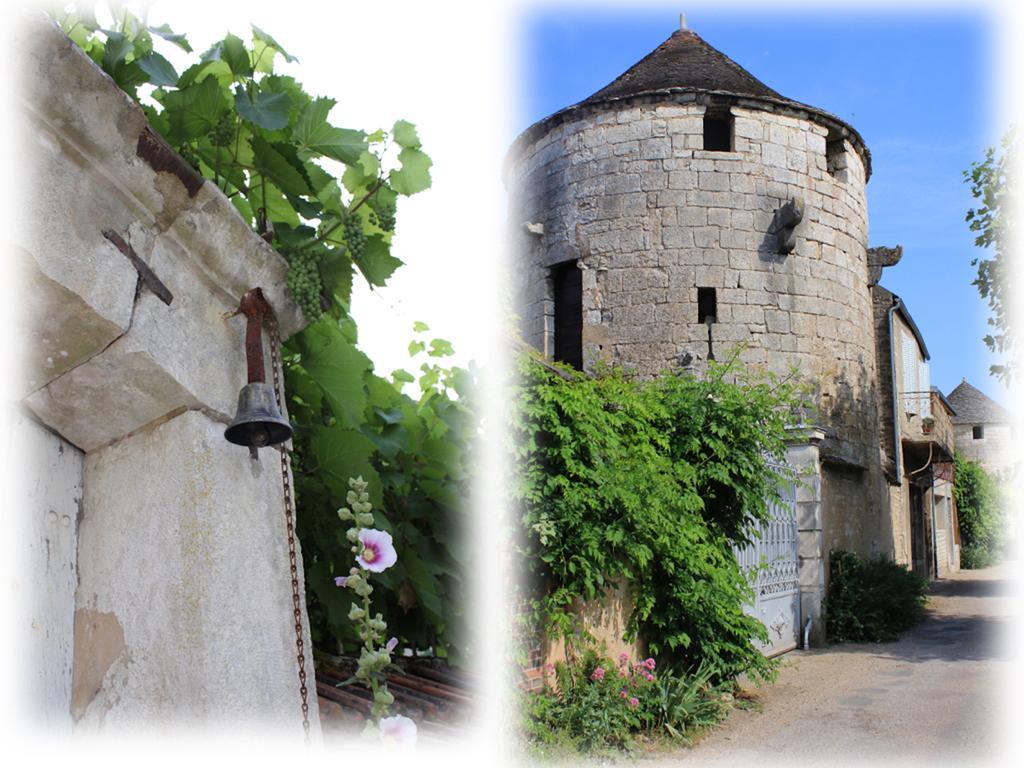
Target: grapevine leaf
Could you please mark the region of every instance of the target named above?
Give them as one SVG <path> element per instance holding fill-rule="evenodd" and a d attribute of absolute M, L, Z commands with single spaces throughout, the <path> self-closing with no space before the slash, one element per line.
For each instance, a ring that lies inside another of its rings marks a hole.
<path fill-rule="evenodd" d="M 174 33 L 168 24 L 166 23 L 158 27 L 151 26 L 147 29 L 152 33 L 156 34 L 163 39 L 177 46 L 186 52 L 192 52 L 192 47 L 188 42 L 184 34 Z"/>
<path fill-rule="evenodd" d="M 280 146 L 269 143 L 259 135 L 253 135 L 251 142 L 254 155 L 253 160 L 256 170 L 274 182 L 286 195 L 299 196 L 310 194 L 309 183 L 298 170 L 294 167 L 280 150 Z"/>
<path fill-rule="evenodd" d="M 337 298 L 346 307 L 350 304 L 353 278 L 352 262 L 344 249 L 338 248 L 329 252 L 320 266 L 320 271 L 323 282 L 328 291 Z"/>
<path fill-rule="evenodd" d="M 390 254 L 390 249 L 384 238 L 379 235 L 373 235 L 366 238 L 366 245 L 362 256 L 357 262 L 358 267 L 369 284 L 375 286 L 384 286 L 387 280 L 403 262 Z"/>
<path fill-rule="evenodd" d="M 233 74 L 239 77 L 247 77 L 252 75 L 252 69 L 246 49 L 241 39 L 229 33 L 219 45 L 219 54 L 221 59 L 227 63 Z"/>
<path fill-rule="evenodd" d="M 343 337 L 337 324 L 327 320 L 322 320 L 308 328 L 300 338 L 303 366 L 312 379 L 322 388 L 334 415 L 343 426 L 356 427 L 361 423 L 366 404 L 366 395 L 363 385 L 363 374 L 373 368 L 369 358 Z"/>
<path fill-rule="evenodd" d="M 318 466 L 318 471 L 338 498 L 343 498 L 348 490 L 348 478 L 360 475 L 368 484 L 368 491 L 375 506 L 380 505 L 381 485 L 379 477 L 370 463 L 370 458 L 376 450 L 374 444 L 358 430 L 316 425 L 311 428 L 311 447 Z"/>
<path fill-rule="evenodd" d="M 117 64 L 110 74 L 119 87 L 134 96 L 136 87 L 148 81 L 148 76 L 136 61 L 129 62 L 121 62 Z"/>
<path fill-rule="evenodd" d="M 171 131 L 177 140 L 184 141 L 196 138 L 208 132 L 217 121 L 219 117 L 228 107 L 217 79 L 212 76 L 208 76 L 200 82 L 179 90 L 167 93 L 162 100 L 168 114 Z"/>
<path fill-rule="evenodd" d="M 255 212 L 260 208 L 265 206 L 267 218 L 276 224 L 284 224 L 291 227 L 298 227 L 301 223 L 298 216 L 284 194 L 273 184 L 257 174 L 252 180 L 247 197 L 251 210 Z"/>
<path fill-rule="evenodd" d="M 299 61 L 294 57 L 289 55 L 273 37 L 254 25 L 252 26 L 254 45 L 257 41 L 271 48 L 282 55 L 286 61 L 290 63 Z"/>
<path fill-rule="evenodd" d="M 106 32 L 107 38 L 103 56 L 103 69 L 109 73 L 113 71 L 117 64 L 125 60 L 127 56 L 133 49 L 133 42 L 127 35 L 112 30 L 108 31 L 104 30 Z"/>
<path fill-rule="evenodd" d="M 219 59 L 206 62 L 201 62 L 191 66 L 182 73 L 177 84 L 179 88 L 184 88 L 201 79 L 203 75 L 212 74 L 221 85 L 228 86 L 232 83 L 234 78 L 227 64 Z"/>
<path fill-rule="evenodd" d="M 393 127 L 392 135 L 396 143 L 404 148 L 420 149 L 421 145 L 414 123 L 403 120 L 397 120 Z"/>
<path fill-rule="evenodd" d="M 137 65 L 149 76 L 149 82 L 157 86 L 176 86 L 179 76 L 169 61 L 158 53 L 152 52 L 136 61 Z"/>
<path fill-rule="evenodd" d="M 309 155 L 318 154 L 351 165 L 357 162 L 361 154 L 367 148 L 365 132 L 338 128 L 327 123 L 327 116 L 336 102 L 328 98 L 319 98 L 309 103 L 302 112 L 292 134 L 293 140 L 298 143 L 300 152 Z"/>
<path fill-rule="evenodd" d="M 235 108 L 239 115 L 244 119 L 264 129 L 273 131 L 283 128 L 288 125 L 290 98 L 286 93 L 272 93 L 265 91 L 257 91 L 255 103 L 242 86 L 237 86 L 235 94 Z"/>
<path fill-rule="evenodd" d="M 429 170 L 432 164 L 431 158 L 420 150 L 411 148 L 404 148 L 399 155 L 399 160 L 402 164 L 400 169 L 392 170 L 390 174 L 390 186 L 397 193 L 408 196 L 415 194 L 428 188 L 431 182 Z"/>
<path fill-rule="evenodd" d="M 415 377 L 410 373 L 402 369 L 395 369 L 392 373 L 392 378 L 395 382 L 408 383 L 412 383 L 415 381 Z"/>
<path fill-rule="evenodd" d="M 416 333 L 421 333 L 429 331 L 429 326 L 425 322 L 419 321 L 415 321 L 413 325 L 413 331 Z"/>

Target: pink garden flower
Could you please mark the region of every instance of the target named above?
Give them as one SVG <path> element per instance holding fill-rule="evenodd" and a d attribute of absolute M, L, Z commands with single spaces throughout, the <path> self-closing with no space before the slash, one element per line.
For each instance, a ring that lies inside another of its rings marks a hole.
<path fill-rule="evenodd" d="M 624 687 L 620 692 L 620 696 L 623 698 L 628 698 L 628 694 L 626 689 Z"/>
<path fill-rule="evenodd" d="M 639 700 L 635 697 L 630 697 L 629 699 L 629 703 L 631 707 L 635 709 L 639 704 Z"/>
<path fill-rule="evenodd" d="M 348 577 L 340 576 L 334 579 L 336 586 L 340 587 L 344 587 L 347 585 Z"/>
<path fill-rule="evenodd" d="M 386 743 L 401 747 L 409 747 L 414 746 L 417 740 L 417 727 L 414 721 L 407 717 L 400 715 L 380 719 L 379 728 L 381 740 Z"/>
<path fill-rule="evenodd" d="M 649 670 L 654 670 L 656 666 L 656 661 L 652 658 L 647 658 L 643 663 Z"/>
<path fill-rule="evenodd" d="M 599 666 L 595 668 L 591 676 L 591 680 L 598 682 L 603 681 L 605 676 L 605 672 L 604 668 Z"/>
<path fill-rule="evenodd" d="M 394 548 L 391 535 L 387 532 L 374 529 L 361 529 L 358 537 L 363 548 L 361 553 L 356 557 L 356 561 L 360 567 L 372 572 L 382 572 L 397 562 L 397 554 Z"/>
<path fill-rule="evenodd" d="M 390 653 L 394 650 L 398 643 L 398 639 L 395 637 L 391 637 L 388 641 L 385 646 L 386 650 Z"/>
<path fill-rule="evenodd" d="M 628 662 L 628 654 L 624 652 L 619 654 L 618 659 L 620 665 Z"/>
<path fill-rule="evenodd" d="M 549 675 L 553 675 L 555 672 L 555 667 L 553 663 L 548 662 L 544 666 L 544 670 L 545 674 Z"/>

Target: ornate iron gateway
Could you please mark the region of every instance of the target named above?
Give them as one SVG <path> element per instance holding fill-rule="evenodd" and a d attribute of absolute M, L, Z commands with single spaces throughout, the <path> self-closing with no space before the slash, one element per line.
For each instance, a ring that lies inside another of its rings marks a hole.
<path fill-rule="evenodd" d="M 780 488 L 781 501 L 769 504 L 770 519 L 758 527 L 754 544 L 734 551 L 740 566 L 746 574 L 754 592 L 754 603 L 745 607 L 745 611 L 762 622 L 768 630 L 769 643 L 760 648 L 766 656 L 774 656 L 798 647 L 800 629 L 799 574 L 795 488 L 791 481 Z"/>

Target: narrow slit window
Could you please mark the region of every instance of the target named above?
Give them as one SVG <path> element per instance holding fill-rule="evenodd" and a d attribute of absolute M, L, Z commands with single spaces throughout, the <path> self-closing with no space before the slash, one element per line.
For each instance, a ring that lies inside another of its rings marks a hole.
<path fill-rule="evenodd" d="M 974 440 L 979 440 L 984 438 L 984 426 L 980 425 L 975 425 L 972 430 L 972 436 Z"/>
<path fill-rule="evenodd" d="M 846 143 L 843 137 L 837 132 L 830 132 L 826 140 L 826 164 L 827 172 L 832 176 L 837 178 L 841 181 L 845 181 L 845 172 L 848 167 L 848 163 L 846 147 Z"/>
<path fill-rule="evenodd" d="M 732 151 L 733 117 L 731 112 L 712 110 L 706 112 L 704 116 L 704 149 L 708 151 Z"/>
<path fill-rule="evenodd" d="M 583 369 L 582 348 L 582 273 L 574 261 L 552 267 L 552 274 L 554 305 L 554 360 L 565 363 L 579 370 Z"/>
<path fill-rule="evenodd" d="M 709 321 L 713 323 L 717 321 L 717 311 L 716 292 L 714 288 L 698 287 L 697 291 L 698 317 L 698 322 L 703 324 Z"/>

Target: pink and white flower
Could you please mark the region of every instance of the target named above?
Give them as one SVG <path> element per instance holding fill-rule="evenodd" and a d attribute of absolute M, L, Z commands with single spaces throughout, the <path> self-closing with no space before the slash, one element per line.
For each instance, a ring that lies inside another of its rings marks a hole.
<path fill-rule="evenodd" d="M 591 679 L 596 682 L 603 681 L 605 674 L 604 668 L 599 666 L 595 668 L 591 675 Z"/>
<path fill-rule="evenodd" d="M 656 665 L 655 659 L 651 658 L 647 658 L 643 663 L 648 669 L 653 670 L 655 669 Z"/>
<path fill-rule="evenodd" d="M 358 536 L 362 549 L 361 553 L 356 557 L 356 561 L 360 567 L 372 572 L 381 572 L 394 565 L 397 561 L 397 555 L 391 535 L 387 532 L 374 529 L 361 529 Z"/>
<path fill-rule="evenodd" d="M 391 637 L 387 642 L 385 646 L 386 650 L 390 653 L 397 647 L 398 641 L 397 637 Z"/>
<path fill-rule="evenodd" d="M 635 697 L 630 697 L 629 699 L 629 703 L 631 707 L 635 709 L 639 704 L 639 700 Z"/>
<path fill-rule="evenodd" d="M 334 579 L 336 586 L 341 587 L 346 587 L 348 579 L 348 577 L 340 576 Z"/>
<path fill-rule="evenodd" d="M 414 721 L 407 717 L 400 715 L 382 718 L 379 723 L 379 729 L 381 740 L 387 744 L 402 747 L 411 747 L 415 745 L 417 740 L 417 727 Z"/>

